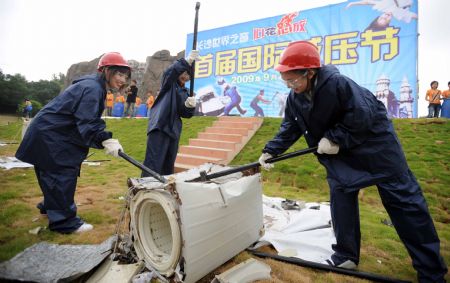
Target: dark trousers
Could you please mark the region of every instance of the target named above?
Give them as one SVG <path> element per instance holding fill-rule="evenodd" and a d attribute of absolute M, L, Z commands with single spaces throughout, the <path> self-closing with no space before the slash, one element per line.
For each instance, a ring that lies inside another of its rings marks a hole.
<path fill-rule="evenodd" d="M 179 139 L 173 139 L 161 131 L 155 130 L 148 133 L 147 138 L 147 143 L 145 159 L 143 164 L 152 170 L 161 175 L 169 175 L 174 173 L 174 168 L 175 160 L 177 155 Z M 147 173 L 142 171 L 142 177 L 146 177 L 151 176 Z"/>
<path fill-rule="evenodd" d="M 410 170 L 388 182 L 377 184 L 378 191 L 384 206 L 399 236 L 406 248 L 412 260 L 413 266 L 417 270 L 419 282 L 444 282 L 444 276 L 447 272 L 447 268 L 440 254 L 440 242 L 420 187 Z M 360 253 L 360 229 L 358 199 L 358 191 L 345 192 L 334 188 L 330 188 L 331 215 L 337 243 L 331 247 L 335 252 L 332 257 L 333 261 L 339 264 L 349 259 L 358 264 Z"/>
<path fill-rule="evenodd" d="M 427 117 L 430 118 L 438 118 L 440 113 L 441 105 L 439 104 L 432 104 L 430 103 L 428 107 L 429 113 Z"/>
<path fill-rule="evenodd" d="M 79 168 L 61 168 L 57 170 L 42 170 L 35 166 L 35 172 L 39 185 L 44 196 L 44 199 L 42 203 L 38 205 L 42 213 L 46 213 L 48 217 L 50 230 L 62 233 L 70 233 L 76 230 L 84 223 L 77 215 L 77 208 L 74 200 L 74 196 L 79 172 Z"/>

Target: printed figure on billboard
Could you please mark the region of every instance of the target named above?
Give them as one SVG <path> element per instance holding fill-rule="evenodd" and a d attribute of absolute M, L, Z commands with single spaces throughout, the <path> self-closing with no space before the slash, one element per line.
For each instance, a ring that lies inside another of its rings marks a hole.
<path fill-rule="evenodd" d="M 345 8 L 347 9 L 353 6 L 368 5 L 372 6 L 372 9 L 380 12 L 384 14 L 389 14 L 398 20 L 406 23 L 410 23 L 412 19 L 417 19 L 417 14 L 410 11 L 410 8 L 413 4 L 413 0 L 368 0 L 364 1 L 357 1 L 349 3 Z"/>
<path fill-rule="evenodd" d="M 373 20 L 366 29 L 367 30 L 378 31 L 385 30 L 389 25 L 391 21 L 392 17 L 392 13 L 391 12 L 387 12 L 382 14 Z"/>
<path fill-rule="evenodd" d="M 279 110 L 278 116 L 280 117 L 284 117 L 284 114 L 286 105 L 286 101 L 289 93 L 282 93 L 277 91 L 272 98 L 272 102 L 273 101 L 275 100 L 278 106 Z"/>
<path fill-rule="evenodd" d="M 226 82 L 224 78 L 219 78 L 218 82 L 217 83 L 222 86 L 223 86 L 223 96 L 231 98 L 229 102 L 225 107 L 224 111 L 222 115 L 226 116 L 230 115 L 230 112 L 236 107 L 240 114 L 244 116 L 247 111 L 247 110 L 241 108 L 240 104 L 242 99 L 238 91 L 236 86 L 232 86 Z"/>
<path fill-rule="evenodd" d="M 264 94 L 264 89 L 261 89 L 257 95 L 255 96 L 250 104 L 250 107 L 255 110 L 254 117 L 264 117 L 264 113 L 263 109 L 257 104 L 261 101 L 262 103 L 269 104 L 272 102 L 263 98 Z"/>

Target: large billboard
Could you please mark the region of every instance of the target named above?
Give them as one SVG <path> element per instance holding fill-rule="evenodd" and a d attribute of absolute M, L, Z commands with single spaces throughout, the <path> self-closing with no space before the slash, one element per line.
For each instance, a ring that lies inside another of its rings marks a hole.
<path fill-rule="evenodd" d="M 418 39 L 417 26 L 417 2 L 413 0 L 372 0 L 370 1 L 348 1 L 343 3 L 312 9 L 299 11 L 277 16 L 199 32 L 197 39 L 197 48 L 200 52 L 200 60 L 196 62 L 194 91 L 199 102 L 198 114 L 211 116 L 228 115 L 282 117 L 287 95 L 290 91 L 283 83 L 278 72 L 272 68 L 278 64 L 280 55 L 289 42 L 299 40 L 309 40 L 318 46 L 323 64 L 333 64 L 344 74 L 371 91 L 385 104 L 390 117 L 408 118 L 417 117 L 417 43 Z M 193 34 L 189 34 L 187 38 L 186 55 L 192 48 Z"/>

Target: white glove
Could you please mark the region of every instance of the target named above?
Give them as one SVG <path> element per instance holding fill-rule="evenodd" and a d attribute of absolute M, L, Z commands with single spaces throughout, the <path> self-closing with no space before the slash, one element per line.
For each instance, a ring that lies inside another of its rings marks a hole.
<path fill-rule="evenodd" d="M 118 154 L 119 150 L 122 151 L 123 151 L 123 149 L 121 145 L 117 139 L 107 139 L 102 142 L 103 147 L 104 145 L 105 153 L 116 157 L 120 156 Z"/>
<path fill-rule="evenodd" d="M 339 151 L 339 146 L 328 139 L 324 137 L 319 141 L 317 153 L 318 152 L 320 154 L 337 154 Z"/>
<path fill-rule="evenodd" d="M 185 102 L 185 106 L 189 108 L 195 108 L 196 106 L 196 98 L 194 97 L 188 97 Z"/>
<path fill-rule="evenodd" d="M 264 169 L 268 171 L 274 167 L 275 166 L 271 163 L 266 163 L 265 161 L 273 157 L 271 154 L 267 153 L 262 153 L 258 160 L 261 165 Z"/>
<path fill-rule="evenodd" d="M 199 55 L 199 51 L 197 50 L 192 50 L 189 55 L 187 61 L 188 61 L 190 65 L 191 63 L 192 65 L 193 61 L 198 61 L 200 57 Z"/>

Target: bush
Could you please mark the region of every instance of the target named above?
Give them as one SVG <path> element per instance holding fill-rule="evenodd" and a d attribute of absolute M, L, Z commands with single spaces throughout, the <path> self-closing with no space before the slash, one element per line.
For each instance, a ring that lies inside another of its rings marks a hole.
<path fill-rule="evenodd" d="M 43 107 L 41 103 L 35 100 L 30 100 L 32 104 L 32 117 L 36 115 L 41 109 Z M 17 106 L 17 115 L 18 113 L 21 117 L 23 115 L 23 111 L 25 106 L 25 102 L 23 102 Z"/>

